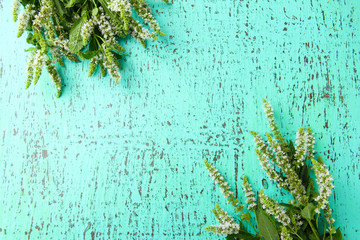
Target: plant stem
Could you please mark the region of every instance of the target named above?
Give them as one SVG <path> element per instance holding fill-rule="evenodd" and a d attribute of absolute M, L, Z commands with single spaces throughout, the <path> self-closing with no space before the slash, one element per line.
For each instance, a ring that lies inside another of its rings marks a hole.
<path fill-rule="evenodd" d="M 304 239 L 300 237 L 297 233 L 297 231 L 292 230 L 294 229 L 289 228 L 289 230 L 290 230 L 292 234 L 296 235 L 300 240 L 302 240 Z"/>
<path fill-rule="evenodd" d="M 248 221 L 250 225 L 254 230 L 256 234 L 258 234 L 257 230 L 255 228 L 249 219 Z"/>
<path fill-rule="evenodd" d="M 320 216 L 320 212 L 317 216 L 316 221 L 316 227 L 319 228 L 318 224 L 318 220 Z"/>
<path fill-rule="evenodd" d="M 256 230 L 254 226 L 251 222 L 250 220 L 246 220 L 250 225 L 258 236 L 258 231 Z M 246 213 L 242 210 L 240 211 L 244 214 Z M 256 219 L 256 215 L 255 213 L 255 217 Z"/>
<path fill-rule="evenodd" d="M 313 232 L 314 233 L 317 240 L 320 240 L 318 233 L 314 228 L 313 223 L 312 225 L 311 221 L 307 220 Z"/>
<path fill-rule="evenodd" d="M 255 228 L 250 222 L 250 219 L 249 221 L 250 225 L 251 225 L 256 233 L 256 234 L 260 234 L 259 233 Z M 256 222 L 257 224 L 257 220 L 255 210 L 253 210 Z"/>

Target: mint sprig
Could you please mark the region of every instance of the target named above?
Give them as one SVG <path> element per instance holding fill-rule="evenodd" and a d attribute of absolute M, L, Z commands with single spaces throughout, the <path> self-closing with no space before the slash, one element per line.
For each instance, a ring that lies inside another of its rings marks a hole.
<path fill-rule="evenodd" d="M 233 193 L 230 186 L 215 167 L 205 160 L 205 165 L 215 183 L 219 185 L 222 193 L 235 208 L 236 213 L 241 212 L 238 223 L 232 220 L 232 217 L 222 210 L 220 215 L 218 210 L 213 210 L 221 225 L 205 227 L 205 229 L 216 234 L 223 235 L 229 240 L 243 239 L 272 240 L 342 240 L 342 234 L 339 228 L 335 229 L 332 211 L 328 202 L 334 186 L 328 168 L 320 158 L 314 159 L 314 138 L 311 128 L 300 128 L 296 135 L 295 147 L 291 141 L 286 141 L 275 122 L 272 106 L 267 101 L 263 99 L 265 112 L 272 134 L 266 133 L 267 142 L 256 132 L 250 132 L 254 137 L 257 155 L 261 165 L 268 177 L 276 183 L 278 188 L 283 188 L 291 194 L 293 199 L 286 203 L 281 203 L 266 195 L 262 189 L 258 194 L 257 200 L 246 175 L 243 180 L 243 187 L 247 203 L 243 205 Z M 316 175 L 315 183 L 319 188 L 315 188 L 314 181 L 310 173 L 311 169 Z M 321 229 L 318 223 L 322 217 L 324 225 Z M 249 223 L 252 229 L 245 229 L 245 222 Z M 231 219 L 228 221 L 220 221 L 223 219 Z M 216 209 L 222 209 L 217 205 Z"/>
<path fill-rule="evenodd" d="M 99 66 L 104 77 L 107 71 L 118 84 L 121 78 L 119 60 L 125 56 L 125 49 L 119 44 L 120 40 L 130 36 L 138 40 L 145 47 L 146 39 L 157 40 L 157 35 L 164 35 L 161 31 L 146 0 L 14 0 L 13 5 L 13 19 L 18 22 L 18 37 L 22 36 L 24 32 L 28 32 L 27 42 L 35 47 L 27 49 L 31 52 L 28 60 L 26 88 L 35 83 L 40 76 L 42 68 L 45 64 L 57 90 L 57 96 L 61 96 L 62 84 L 55 64 L 64 65 L 64 58 L 76 62 L 80 62 L 86 59 L 90 59 L 89 76 L 93 75 Z M 22 4 L 24 10 L 19 16 L 19 9 Z M 142 18 L 145 24 L 140 23 L 136 18 Z"/>

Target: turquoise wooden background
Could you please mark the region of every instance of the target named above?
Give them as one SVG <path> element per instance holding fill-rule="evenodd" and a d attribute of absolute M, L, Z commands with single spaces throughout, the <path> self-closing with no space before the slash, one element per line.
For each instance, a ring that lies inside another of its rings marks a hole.
<path fill-rule="evenodd" d="M 158 20 L 167 36 L 143 49 L 140 44 L 130 40 L 125 43 L 130 55 L 124 63 L 123 80 L 118 86 L 108 78 L 101 78 L 98 72 L 94 78 L 87 78 L 87 63 L 75 64 L 66 61 L 66 68 L 59 70 L 66 85 L 61 99 L 55 99 L 55 91 L 46 72 L 36 86 L 24 91 L 25 81 L 26 49 L 25 37 L 16 39 L 16 24 L 12 22 L 11 1 L 0 1 L 0 143 L 0 239 L 219 239 L 203 230 L 205 226 L 217 223 L 210 210 L 218 203 L 230 212 L 232 211 L 208 176 L 202 160 L 207 157 L 226 177 L 242 199 L 241 178 L 246 171 L 256 190 L 262 188 L 261 182 L 264 177 L 254 153 L 253 142 L 248 130 L 253 130 L 263 133 L 267 130 L 261 103 L 263 97 L 272 102 L 278 122 L 286 136 L 293 139 L 298 127 L 310 125 L 315 133 L 317 153 L 323 157 L 330 168 L 336 187 L 331 199 L 337 226 L 341 226 L 346 239 L 360 239 L 360 179 L 359 161 L 360 151 L 360 85 L 358 72 L 360 68 L 360 2 L 356 0 L 327 1 L 323 0 L 266 0 L 248 1 L 181 0 L 169 5 L 158 2 L 152 2 Z M 279 192 L 273 191 L 270 196 L 280 196 Z"/>

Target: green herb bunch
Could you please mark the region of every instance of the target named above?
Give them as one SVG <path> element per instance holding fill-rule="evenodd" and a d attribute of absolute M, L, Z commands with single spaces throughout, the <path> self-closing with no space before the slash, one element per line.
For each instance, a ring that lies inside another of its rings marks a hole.
<path fill-rule="evenodd" d="M 295 145 L 290 141 L 286 141 L 275 122 L 272 106 L 263 99 L 265 112 L 272 134 L 266 133 L 267 143 L 257 132 L 250 132 L 254 137 L 256 148 L 256 152 L 262 168 L 270 179 L 277 183 L 278 188 L 287 190 L 293 198 L 287 203 L 280 203 L 266 195 L 262 189 L 256 196 L 246 175 L 243 179 L 243 190 L 245 194 L 247 209 L 240 202 L 231 190 L 230 186 L 216 168 L 205 160 L 205 165 L 211 176 L 231 205 L 235 208 L 240 223 L 236 221 L 217 205 L 213 212 L 221 225 L 205 227 L 207 231 L 222 235 L 227 235 L 226 239 L 277 240 L 342 240 L 342 234 L 339 228 L 335 230 L 332 210 L 329 205 L 329 198 L 334 187 L 329 171 L 320 157 L 314 160 L 314 137 L 310 128 L 305 129 L 300 127 L 297 133 Z M 315 172 L 316 182 L 310 175 L 311 170 Z M 247 223 L 252 230 L 247 230 L 244 223 Z M 319 225 L 319 219 L 323 219 L 323 226 Z"/>
<path fill-rule="evenodd" d="M 124 56 L 125 49 L 119 43 L 119 39 L 131 36 L 138 40 L 145 47 L 146 39 L 157 40 L 157 35 L 164 35 L 154 17 L 146 0 L 14 0 L 13 5 L 13 13 L 14 21 L 18 21 L 18 37 L 22 36 L 23 32 L 28 31 L 27 42 L 34 46 L 28 49 L 31 53 L 28 59 L 26 89 L 33 83 L 36 84 L 45 65 L 57 90 L 57 97 L 61 96 L 62 82 L 55 65 L 57 63 L 64 67 L 64 58 L 76 62 L 90 58 L 89 71 L 89 76 L 93 75 L 98 65 L 104 77 L 107 71 L 117 84 L 121 80 L 119 59 Z M 136 20 L 133 15 L 137 15 L 145 23 L 143 24 Z M 18 15 L 21 4 L 25 11 Z"/>

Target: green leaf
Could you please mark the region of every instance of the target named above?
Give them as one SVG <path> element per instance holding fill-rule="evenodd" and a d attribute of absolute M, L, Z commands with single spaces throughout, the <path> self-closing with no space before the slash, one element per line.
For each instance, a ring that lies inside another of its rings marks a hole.
<path fill-rule="evenodd" d="M 301 176 L 299 176 L 305 188 L 307 188 L 309 180 L 309 172 L 308 167 L 305 163 L 301 168 L 300 175 Z"/>
<path fill-rule="evenodd" d="M 278 205 L 283 206 L 289 208 L 295 208 L 295 206 L 291 204 L 282 203 L 278 203 Z"/>
<path fill-rule="evenodd" d="M 235 234 L 229 235 L 225 238 L 228 240 L 238 240 L 242 239 L 247 240 L 260 240 L 260 237 L 254 236 L 248 232 L 243 230 L 240 230 L 238 234 Z"/>
<path fill-rule="evenodd" d="M 330 236 L 327 232 L 327 235 L 326 233 L 324 237 L 324 235 L 320 235 L 320 239 L 329 240 L 330 240 Z"/>
<path fill-rule="evenodd" d="M 342 234 L 340 230 L 340 229 L 339 227 L 336 231 L 335 235 L 333 236 L 333 240 L 342 240 Z"/>
<path fill-rule="evenodd" d="M 118 60 L 122 59 L 124 55 L 119 54 L 116 52 L 112 51 L 112 53 L 117 60 Z"/>
<path fill-rule="evenodd" d="M 90 59 L 99 53 L 99 50 L 94 51 L 90 51 L 90 50 L 85 52 L 81 55 L 86 59 Z"/>
<path fill-rule="evenodd" d="M 290 159 L 293 159 L 294 156 L 296 151 L 294 145 L 292 141 L 290 139 L 288 147 L 289 148 L 289 152 L 288 154 Z"/>
<path fill-rule="evenodd" d="M 57 63 L 61 66 L 65 66 L 65 65 L 62 59 L 61 60 L 61 56 L 57 61 Z"/>
<path fill-rule="evenodd" d="M 308 240 L 308 238 L 304 231 L 298 231 L 297 234 L 304 240 Z"/>
<path fill-rule="evenodd" d="M 20 0 L 21 4 L 25 7 L 30 1 L 31 0 Z"/>
<path fill-rule="evenodd" d="M 35 36 L 31 33 L 29 33 L 26 39 L 26 42 L 29 44 L 35 45 L 36 43 L 36 38 L 33 37 Z"/>
<path fill-rule="evenodd" d="M 258 226 L 260 235 L 266 240 L 279 240 L 279 236 L 276 227 L 275 222 L 271 220 L 269 216 L 263 211 L 258 208 L 256 211 L 257 221 Z"/>
<path fill-rule="evenodd" d="M 310 221 L 312 220 L 315 214 L 315 211 L 316 207 L 311 203 L 309 203 L 301 212 L 301 216 Z"/>
<path fill-rule="evenodd" d="M 157 33 L 161 36 L 165 36 L 166 34 L 161 31 L 160 31 Z"/>
<path fill-rule="evenodd" d="M 80 51 L 75 54 L 82 60 L 85 60 L 85 57 L 83 52 Z"/>
<path fill-rule="evenodd" d="M 25 52 L 27 52 L 32 51 L 36 49 L 35 47 L 31 47 L 25 50 Z"/>
<path fill-rule="evenodd" d="M 324 163 L 321 157 L 319 155 L 317 160 L 320 164 L 324 164 Z"/>
<path fill-rule="evenodd" d="M 66 4 L 66 8 L 70 8 L 74 6 L 74 5 L 80 3 L 82 3 L 86 0 L 71 0 Z"/>
<path fill-rule="evenodd" d="M 120 53 L 126 52 L 125 51 L 125 49 L 121 46 L 118 44 L 114 44 L 110 46 L 112 47 L 111 48 Z"/>
<path fill-rule="evenodd" d="M 244 223 L 240 221 L 239 226 L 240 224 L 240 230 L 245 230 L 245 228 Z"/>
<path fill-rule="evenodd" d="M 102 61 L 99 62 L 99 63 L 101 71 L 102 76 L 105 77 L 106 75 L 106 70 L 104 66 Z"/>
<path fill-rule="evenodd" d="M 250 221 L 251 217 L 250 212 L 246 212 L 246 213 L 239 215 L 242 221 Z"/>
<path fill-rule="evenodd" d="M 306 191 L 306 196 L 310 199 L 312 191 L 314 191 L 314 186 L 312 177 L 311 179 L 310 177 L 309 181 Z"/>
<path fill-rule="evenodd" d="M 64 4 L 58 0 L 54 0 L 55 5 L 57 10 L 61 17 L 68 11 L 66 10 Z"/>
<path fill-rule="evenodd" d="M 92 11 L 92 15 L 95 16 L 98 14 L 98 8 L 94 8 Z"/>
<path fill-rule="evenodd" d="M 84 17 L 87 17 L 88 13 L 88 5 L 85 5 L 85 6 L 80 9 L 82 9 L 81 12 L 81 16 L 87 15 Z M 87 20 L 86 18 L 85 20 Z"/>
<path fill-rule="evenodd" d="M 70 40 L 69 46 L 71 53 L 76 53 L 78 52 L 84 47 L 81 35 L 81 30 L 82 26 L 85 22 L 87 17 L 83 16 L 77 20 L 73 25 L 70 31 L 69 42 Z"/>
<path fill-rule="evenodd" d="M 116 18 L 116 14 L 115 16 L 112 11 L 109 10 L 107 6 L 107 2 L 104 0 L 98 0 L 102 6 L 106 14 L 110 16 L 115 22 L 117 22 L 122 25 L 123 23 L 117 16 Z"/>
<path fill-rule="evenodd" d="M 95 39 L 96 38 L 91 38 L 89 45 L 89 51 L 92 51 L 99 50 L 99 47 Z"/>
<path fill-rule="evenodd" d="M 307 228 L 309 224 L 307 223 L 309 222 L 304 221 L 300 229 L 300 231 L 305 231 Z"/>
<path fill-rule="evenodd" d="M 235 206 L 235 211 L 240 212 L 243 210 L 244 206 L 244 205 L 239 204 L 236 208 Z"/>
<path fill-rule="evenodd" d="M 311 232 L 308 236 L 309 240 L 318 240 L 318 239 L 315 234 Z"/>

